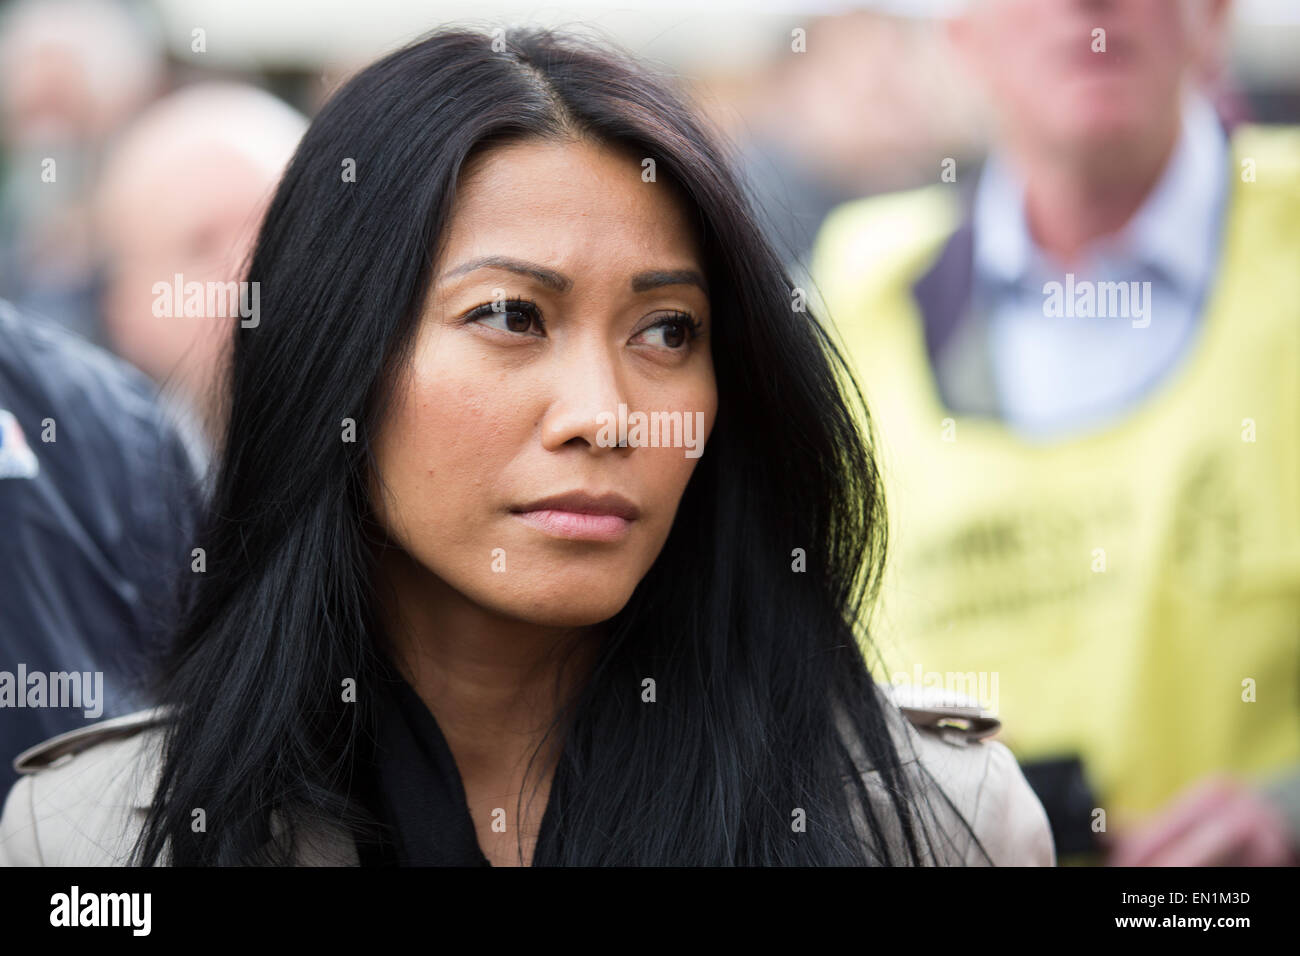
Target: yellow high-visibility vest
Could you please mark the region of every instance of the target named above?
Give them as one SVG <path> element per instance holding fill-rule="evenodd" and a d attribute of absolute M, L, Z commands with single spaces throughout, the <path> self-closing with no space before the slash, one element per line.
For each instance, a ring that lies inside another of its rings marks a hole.
<path fill-rule="evenodd" d="M 1003 720 L 1002 738 L 1022 760 L 1077 754 L 1112 823 L 1154 811 L 1196 779 L 1219 769 L 1253 776 L 1300 763 L 1300 130 L 1245 127 L 1235 133 L 1221 258 L 1194 341 L 1176 368 L 1120 420 L 1076 437 L 1044 442 L 1025 440 L 997 420 L 962 416 L 945 408 L 934 383 L 912 285 L 930 267 L 964 214 L 951 184 L 857 201 L 831 213 L 816 244 L 813 275 L 864 391 L 876 435 L 889 515 L 889 560 L 879 605 L 871 620 L 877 678 L 944 687 L 984 699 Z"/>

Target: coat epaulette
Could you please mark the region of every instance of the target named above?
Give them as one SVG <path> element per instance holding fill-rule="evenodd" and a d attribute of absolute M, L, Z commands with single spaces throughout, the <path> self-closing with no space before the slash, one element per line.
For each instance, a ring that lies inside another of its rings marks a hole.
<path fill-rule="evenodd" d="M 980 706 L 979 702 L 971 698 L 934 688 L 919 687 L 911 684 L 880 685 L 892 701 L 916 729 L 935 733 L 955 743 L 970 743 L 996 734 L 1001 728 L 1000 720 Z"/>
<path fill-rule="evenodd" d="M 104 741 L 131 736 L 147 728 L 166 721 L 168 717 L 167 707 L 157 707 L 113 718 L 57 735 L 20 753 L 13 761 L 13 767 L 19 774 L 28 774 L 57 765 L 71 759 L 73 755 Z"/>

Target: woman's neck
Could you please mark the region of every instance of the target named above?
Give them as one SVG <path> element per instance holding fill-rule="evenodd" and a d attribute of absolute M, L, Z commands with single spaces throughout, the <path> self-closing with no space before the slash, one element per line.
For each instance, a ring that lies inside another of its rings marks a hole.
<path fill-rule="evenodd" d="M 468 599 L 398 550 L 381 557 L 383 621 L 396 666 L 433 713 L 456 762 L 484 852 L 496 864 L 516 855 L 516 827 L 531 848 L 545 806 L 554 767 L 562 745 L 562 727 L 548 732 L 563 703 L 589 672 L 595 645 L 590 630 L 544 627 L 497 615 Z M 491 813 L 499 807 L 505 810 L 506 834 L 491 830 Z M 522 819 L 516 811 L 521 792 L 524 805 Z"/>
<path fill-rule="evenodd" d="M 546 627 L 504 617 L 471 601 L 401 552 L 389 552 L 382 560 L 383 575 L 391 587 L 383 608 L 384 623 L 398 668 L 434 714 L 459 760 L 477 761 L 501 754 L 504 741 L 541 736 L 580 676 L 588 634 L 584 629 Z"/>

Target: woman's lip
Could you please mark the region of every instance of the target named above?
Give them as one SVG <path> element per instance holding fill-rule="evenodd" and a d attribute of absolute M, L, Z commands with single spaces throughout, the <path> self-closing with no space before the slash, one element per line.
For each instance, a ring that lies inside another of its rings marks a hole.
<path fill-rule="evenodd" d="M 615 541 L 626 535 L 632 523 L 629 519 L 613 514 L 593 514 L 553 509 L 547 509 L 512 512 L 519 518 L 549 535 L 574 540 L 605 541 Z"/>
<path fill-rule="evenodd" d="M 577 490 L 538 499 L 516 506 L 510 510 L 520 513 L 552 510 L 557 511 L 601 516 L 612 515 L 629 520 L 634 520 L 640 517 L 640 511 L 632 501 L 615 492 L 595 493 L 582 490 Z"/>

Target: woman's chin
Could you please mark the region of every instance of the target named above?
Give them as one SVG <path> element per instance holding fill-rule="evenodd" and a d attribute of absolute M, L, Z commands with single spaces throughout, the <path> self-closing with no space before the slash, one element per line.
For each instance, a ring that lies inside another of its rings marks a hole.
<path fill-rule="evenodd" d="M 511 607 L 499 609 L 512 617 L 538 626 L 564 628 L 588 627 L 608 620 L 616 615 L 626 605 L 632 590 L 602 593 L 587 589 L 576 591 L 558 589 L 547 593 L 524 597 L 511 602 Z"/>

